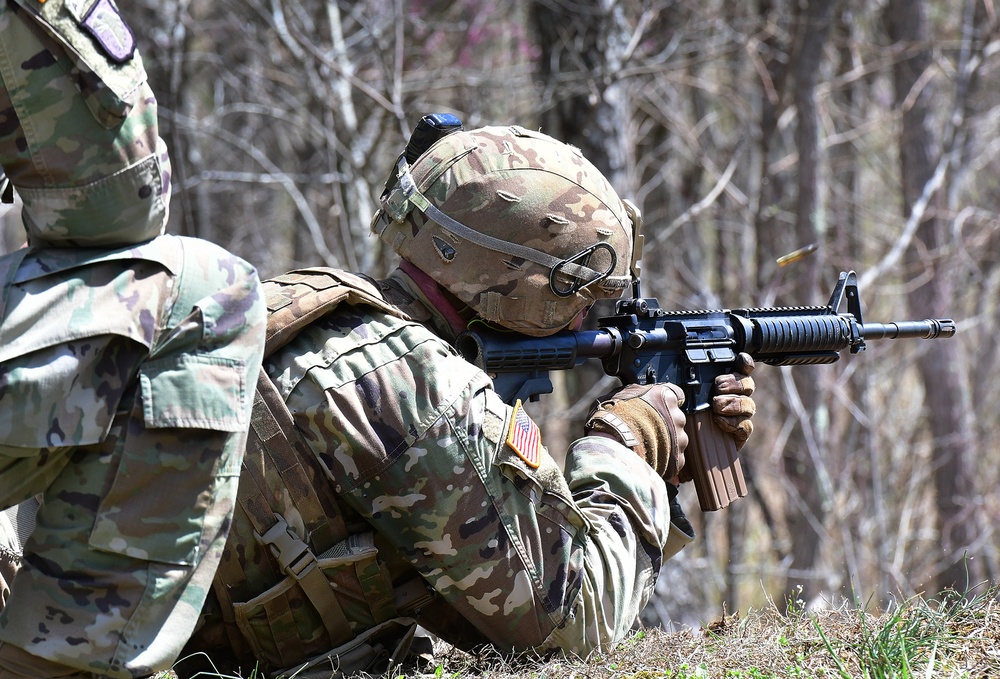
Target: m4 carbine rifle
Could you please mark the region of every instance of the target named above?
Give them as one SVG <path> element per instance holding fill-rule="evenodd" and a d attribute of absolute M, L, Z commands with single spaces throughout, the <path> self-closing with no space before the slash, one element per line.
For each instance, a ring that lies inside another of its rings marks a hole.
<path fill-rule="evenodd" d="M 856 273 L 843 272 L 827 306 L 813 306 L 694 311 L 669 311 L 660 308 L 656 299 L 636 297 L 617 301 L 615 315 L 599 319 L 599 330 L 564 331 L 542 338 L 490 331 L 467 331 L 458 337 L 455 345 L 465 358 L 492 376 L 497 393 L 507 402 L 532 399 L 553 389 L 547 372 L 572 368 L 593 357 L 601 360 L 606 374 L 619 378 L 623 385 L 670 382 L 684 389 L 689 445 L 686 452 L 702 511 L 715 511 L 748 494 L 734 439 L 720 431 L 711 418 L 710 399 L 715 377 L 733 371 L 737 353 L 746 352 L 758 362 L 779 366 L 834 363 L 842 351 L 863 352 L 867 340 L 906 338 L 944 338 L 953 336 L 957 329 L 951 319 L 880 323 L 863 323 Z M 847 313 L 837 312 L 846 296 Z"/>

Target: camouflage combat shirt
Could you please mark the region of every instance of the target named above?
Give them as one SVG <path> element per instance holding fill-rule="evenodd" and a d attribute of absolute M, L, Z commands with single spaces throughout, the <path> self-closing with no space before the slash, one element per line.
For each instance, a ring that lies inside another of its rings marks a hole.
<path fill-rule="evenodd" d="M 666 485 L 640 457 L 609 439 L 587 436 L 570 445 L 563 474 L 544 447 L 518 453 L 509 443 L 515 409 L 499 400 L 487 375 L 461 358 L 450 345 L 422 324 L 393 317 L 370 308 L 343 306 L 309 326 L 264 364 L 341 501 L 375 529 L 383 560 L 397 580 L 408 569 L 415 569 L 439 595 L 439 606 L 425 609 L 418 622 L 445 638 L 465 645 L 486 640 L 503 649 L 560 649 L 582 655 L 622 640 L 651 594 L 671 528 Z"/>

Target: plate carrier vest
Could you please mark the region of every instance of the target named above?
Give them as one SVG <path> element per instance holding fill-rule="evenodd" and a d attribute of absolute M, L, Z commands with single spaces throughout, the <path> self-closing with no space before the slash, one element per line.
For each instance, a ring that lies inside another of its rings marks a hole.
<path fill-rule="evenodd" d="M 256 391 L 233 528 L 212 587 L 222 608 L 226 634 L 239 661 L 269 673 L 306 679 L 360 671 L 383 671 L 405 655 L 417 623 L 407 616 L 432 600 L 433 594 L 419 577 L 394 587 L 376 557 L 372 533 L 350 535 L 329 480 L 294 425 L 293 418 L 275 384 L 262 369 Z M 374 283 L 357 275 L 329 268 L 306 268 L 263 282 L 269 316 L 264 356 L 271 356 L 306 326 L 342 305 L 365 305 L 402 319 L 408 316 L 385 301 Z M 269 563 L 244 563 L 240 548 L 250 528 Z"/>

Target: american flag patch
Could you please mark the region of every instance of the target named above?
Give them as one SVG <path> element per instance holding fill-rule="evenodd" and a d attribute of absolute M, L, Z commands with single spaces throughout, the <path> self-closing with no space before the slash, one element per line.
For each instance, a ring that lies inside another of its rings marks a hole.
<path fill-rule="evenodd" d="M 509 432 L 505 443 L 516 452 L 520 458 L 533 468 L 538 468 L 540 463 L 540 450 L 541 446 L 540 431 L 538 427 L 523 410 L 521 401 L 517 399 L 511 419 Z"/>

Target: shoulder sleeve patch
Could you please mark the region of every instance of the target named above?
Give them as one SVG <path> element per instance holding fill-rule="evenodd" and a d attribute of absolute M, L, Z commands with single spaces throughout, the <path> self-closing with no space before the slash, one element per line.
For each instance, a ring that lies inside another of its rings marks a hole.
<path fill-rule="evenodd" d="M 107 56 L 117 63 L 122 64 L 132 59 L 136 49 L 134 36 L 115 5 L 108 0 L 99 0 L 84 17 L 82 25 L 91 35 Z"/>
<path fill-rule="evenodd" d="M 539 428 L 530 418 L 524 410 L 520 398 L 514 406 L 513 412 L 510 419 L 510 423 L 506 443 L 521 459 L 533 469 L 538 469 L 540 462 L 541 438 Z"/>

